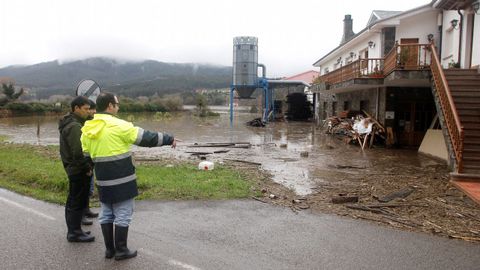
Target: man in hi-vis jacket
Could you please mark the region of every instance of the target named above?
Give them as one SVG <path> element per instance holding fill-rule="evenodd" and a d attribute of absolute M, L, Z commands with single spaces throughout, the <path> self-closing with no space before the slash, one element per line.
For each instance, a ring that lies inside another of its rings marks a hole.
<path fill-rule="evenodd" d="M 110 258 L 115 256 L 116 260 L 128 259 L 136 256 L 138 252 L 129 250 L 127 246 L 128 230 L 132 217 L 134 205 L 134 199 L 138 194 L 135 171 L 132 161 L 131 147 L 133 144 L 144 147 L 153 147 L 165 145 L 171 145 L 173 149 L 177 146 L 174 137 L 166 133 L 148 131 L 116 117 L 119 107 L 117 96 L 105 92 L 100 94 L 96 100 L 97 112 L 92 120 L 86 121 L 82 131 L 81 141 L 84 154 L 90 156 L 94 164 L 94 168 L 101 207 L 99 222 L 101 226 L 106 248 L 105 257 Z"/>

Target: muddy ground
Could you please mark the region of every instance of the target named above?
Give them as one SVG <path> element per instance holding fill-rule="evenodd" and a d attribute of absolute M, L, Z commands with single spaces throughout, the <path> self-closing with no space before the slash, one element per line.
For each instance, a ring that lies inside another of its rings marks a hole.
<path fill-rule="evenodd" d="M 424 232 L 441 236 L 466 240 L 480 242 L 480 207 L 449 183 L 448 171 L 446 167 L 441 165 L 427 167 L 420 171 L 397 170 L 393 166 L 391 171 L 373 174 L 359 174 L 346 180 L 348 174 L 343 174 L 336 172 L 325 172 L 330 180 L 315 187 L 313 193 L 305 196 L 299 196 L 290 190 L 270 180 L 272 178 L 265 172 L 260 170 L 254 165 L 230 163 L 230 165 L 241 170 L 255 180 L 257 188 L 263 192 L 263 196 L 255 199 L 267 203 L 288 207 L 295 211 L 311 211 L 315 213 L 327 213 L 367 220 L 383 225 L 411 231 Z M 404 198 L 397 198 L 387 202 L 379 202 L 384 196 L 396 191 L 404 191 L 409 189 L 413 192 Z M 358 196 L 358 203 L 332 203 L 332 198 Z M 359 206 L 363 210 L 347 208 Z M 364 170 L 363 166 L 359 167 L 358 171 Z M 351 170 L 355 168 L 347 168 Z"/>

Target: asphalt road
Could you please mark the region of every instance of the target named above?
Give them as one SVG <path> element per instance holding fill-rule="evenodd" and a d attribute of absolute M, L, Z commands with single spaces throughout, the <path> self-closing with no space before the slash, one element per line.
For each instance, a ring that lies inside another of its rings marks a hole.
<path fill-rule="evenodd" d="M 348 219 L 332 215 L 319 215 L 306 212 L 295 213 L 288 209 L 248 200 L 224 201 L 148 202 L 137 202 L 129 239 L 129 247 L 138 249 L 139 254 L 137 258 L 119 262 L 103 259 L 104 249 L 100 228 L 96 220 L 93 226 L 86 226 L 98 238 L 92 243 L 67 243 L 63 207 L 38 201 L 0 189 L 0 269 L 187 269 L 191 270 L 208 269 L 422 269 L 480 269 L 480 245 L 422 234 L 396 230 L 361 221 Z"/>

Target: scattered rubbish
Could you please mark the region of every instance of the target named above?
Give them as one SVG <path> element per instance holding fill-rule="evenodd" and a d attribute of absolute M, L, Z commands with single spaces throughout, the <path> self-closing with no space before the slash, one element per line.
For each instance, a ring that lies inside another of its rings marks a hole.
<path fill-rule="evenodd" d="M 270 194 L 269 197 L 271 199 L 275 199 L 278 197 L 276 195 L 272 194 Z"/>
<path fill-rule="evenodd" d="M 167 164 L 165 167 L 169 168 L 173 168 L 175 166 L 171 164 Z"/>
<path fill-rule="evenodd" d="M 359 198 L 358 196 L 335 196 L 337 197 L 332 197 L 331 202 L 335 204 L 348 203 L 354 203 L 358 202 Z"/>
<path fill-rule="evenodd" d="M 281 143 L 280 146 L 280 148 L 287 148 L 287 144 L 285 143 Z"/>
<path fill-rule="evenodd" d="M 394 199 L 399 198 L 405 198 L 415 191 L 415 189 L 411 187 L 407 187 L 397 191 L 396 191 L 386 195 L 386 196 L 379 198 L 378 201 L 383 202 L 388 202 Z"/>
<path fill-rule="evenodd" d="M 199 163 L 198 168 L 198 169 L 203 170 L 213 170 L 214 168 L 214 163 L 210 161 L 203 161 Z"/>
<path fill-rule="evenodd" d="M 301 151 L 303 152 L 300 152 L 300 156 L 303 157 L 308 157 L 309 156 L 309 152 L 305 151 Z"/>
<path fill-rule="evenodd" d="M 267 191 L 267 189 L 266 188 L 262 188 L 261 191 L 262 193 L 266 193 Z"/>

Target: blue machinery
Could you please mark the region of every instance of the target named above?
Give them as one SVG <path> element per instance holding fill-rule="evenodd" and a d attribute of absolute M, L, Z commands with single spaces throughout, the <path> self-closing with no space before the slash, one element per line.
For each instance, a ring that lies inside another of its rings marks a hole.
<path fill-rule="evenodd" d="M 249 86 L 254 89 L 258 89 L 259 88 L 263 90 L 263 98 L 264 96 L 263 105 L 263 110 L 262 121 L 266 123 L 269 119 L 270 114 L 271 112 L 274 118 L 273 94 L 273 89 L 269 88 L 269 81 L 264 77 L 260 78 L 259 78 L 257 86 Z M 234 99 L 234 92 L 237 88 L 237 86 L 231 84 L 230 89 L 230 123 L 232 126 L 233 122 L 233 111 L 234 107 L 233 103 Z"/>
<path fill-rule="evenodd" d="M 282 80 L 272 80 L 266 78 L 266 67 L 262 64 L 258 64 L 258 40 L 256 37 L 246 36 L 242 36 L 233 38 L 233 81 L 230 87 L 230 124 L 233 125 L 233 109 L 234 91 L 236 91 L 239 97 L 245 99 L 249 98 L 256 89 L 263 89 L 263 95 L 264 99 L 262 120 L 265 124 L 274 115 L 273 88 L 276 87 L 285 87 L 302 85 L 309 86 L 308 84 L 302 81 Z M 258 67 L 262 67 L 262 77 L 258 77 Z"/>

